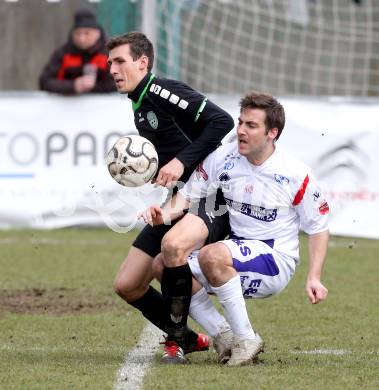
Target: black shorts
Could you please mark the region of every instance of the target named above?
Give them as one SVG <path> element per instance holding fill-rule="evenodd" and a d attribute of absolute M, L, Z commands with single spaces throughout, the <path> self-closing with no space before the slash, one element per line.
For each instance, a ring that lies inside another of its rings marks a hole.
<path fill-rule="evenodd" d="M 230 232 L 229 215 L 225 208 L 225 202 L 221 191 L 219 190 L 215 196 L 207 199 L 204 198 L 199 201 L 199 203 L 192 206 L 189 212 L 198 216 L 203 220 L 207 227 L 209 232 L 208 238 L 205 244 L 216 242 L 224 239 Z M 146 225 L 137 237 L 133 243 L 133 246 L 154 257 L 161 252 L 161 241 L 163 237 L 179 219 L 177 219 L 170 225 L 162 225 L 154 226 Z"/>

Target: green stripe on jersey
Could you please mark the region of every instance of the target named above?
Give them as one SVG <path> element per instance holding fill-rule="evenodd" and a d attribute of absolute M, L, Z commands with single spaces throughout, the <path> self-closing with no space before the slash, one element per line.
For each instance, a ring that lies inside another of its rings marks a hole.
<path fill-rule="evenodd" d="M 132 108 L 134 112 L 139 108 L 141 104 L 143 99 L 145 96 L 150 85 L 152 81 L 155 77 L 154 73 L 153 75 L 152 73 L 148 82 L 142 92 L 137 102 L 133 102 L 132 100 Z"/>
<path fill-rule="evenodd" d="M 205 106 L 208 99 L 206 96 L 203 101 L 198 110 L 195 118 L 195 121 L 196 123 L 199 118 Z"/>

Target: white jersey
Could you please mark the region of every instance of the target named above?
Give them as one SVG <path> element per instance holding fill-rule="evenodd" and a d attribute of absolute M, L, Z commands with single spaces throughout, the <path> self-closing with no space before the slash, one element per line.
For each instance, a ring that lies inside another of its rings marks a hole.
<path fill-rule="evenodd" d="M 232 237 L 264 241 L 278 252 L 297 260 L 299 256 L 299 242 L 298 235 L 300 226 L 307 234 L 315 234 L 329 229 L 327 219 L 329 207 L 321 191 L 307 166 L 296 159 L 277 149 L 262 165 L 255 166 L 238 152 L 238 146 L 235 142 L 220 147 L 210 154 L 196 170 L 180 192 L 186 199 L 193 201 L 214 193 L 218 187 L 222 189 L 229 213 Z"/>

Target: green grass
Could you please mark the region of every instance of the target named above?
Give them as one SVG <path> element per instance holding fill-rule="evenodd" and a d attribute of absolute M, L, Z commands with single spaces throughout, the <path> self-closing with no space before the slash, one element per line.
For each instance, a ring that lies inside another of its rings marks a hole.
<path fill-rule="evenodd" d="M 141 316 L 129 306 L 124 304 L 112 293 L 112 284 L 114 276 L 129 247 L 134 235 L 122 235 L 103 230 L 63 230 L 50 232 L 23 231 L 19 232 L 1 232 L 0 279 L 1 300 L 0 305 L 0 389 L 112 389 L 116 378 L 116 374 L 125 357 L 125 351 L 134 346 L 145 323 Z M 13 296 L 11 301 L 6 295 Z"/>
<path fill-rule="evenodd" d="M 127 350 L 134 346 L 145 323 L 141 315 L 114 295 L 112 291 L 113 278 L 130 245 L 135 233 L 117 234 L 107 230 L 69 230 L 55 231 L 18 231 L 0 232 L 0 389 L 113 389 L 117 372 L 122 364 Z M 306 252 L 306 239 L 302 237 L 302 261 L 293 280 L 281 295 L 264 300 L 247 302 L 250 317 L 254 326 L 266 342 L 266 349 L 258 365 L 232 369 L 217 365 L 214 352 L 191 354 L 187 366 L 176 367 L 159 365 L 159 355 L 154 365 L 145 377 L 144 389 L 374 389 L 379 388 L 379 353 L 378 264 L 379 242 L 373 240 L 332 238 L 323 281 L 329 289 L 329 300 L 319 305 L 310 305 L 303 289 L 307 269 Z M 341 355 L 308 353 L 316 350 L 343 351 Z"/>

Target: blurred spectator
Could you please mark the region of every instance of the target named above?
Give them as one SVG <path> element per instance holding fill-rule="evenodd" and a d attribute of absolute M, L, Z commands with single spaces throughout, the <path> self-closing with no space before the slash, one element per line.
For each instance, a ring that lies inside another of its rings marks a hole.
<path fill-rule="evenodd" d="M 107 38 L 103 29 L 98 23 L 94 14 L 88 10 L 80 10 L 75 13 L 74 24 L 70 32 L 68 41 L 61 47 L 56 50 L 43 70 L 39 80 L 40 89 L 61 94 L 80 94 L 89 92 L 98 93 L 102 93 L 115 91 L 115 84 L 108 71 L 107 66 L 107 55 L 105 44 Z"/>

